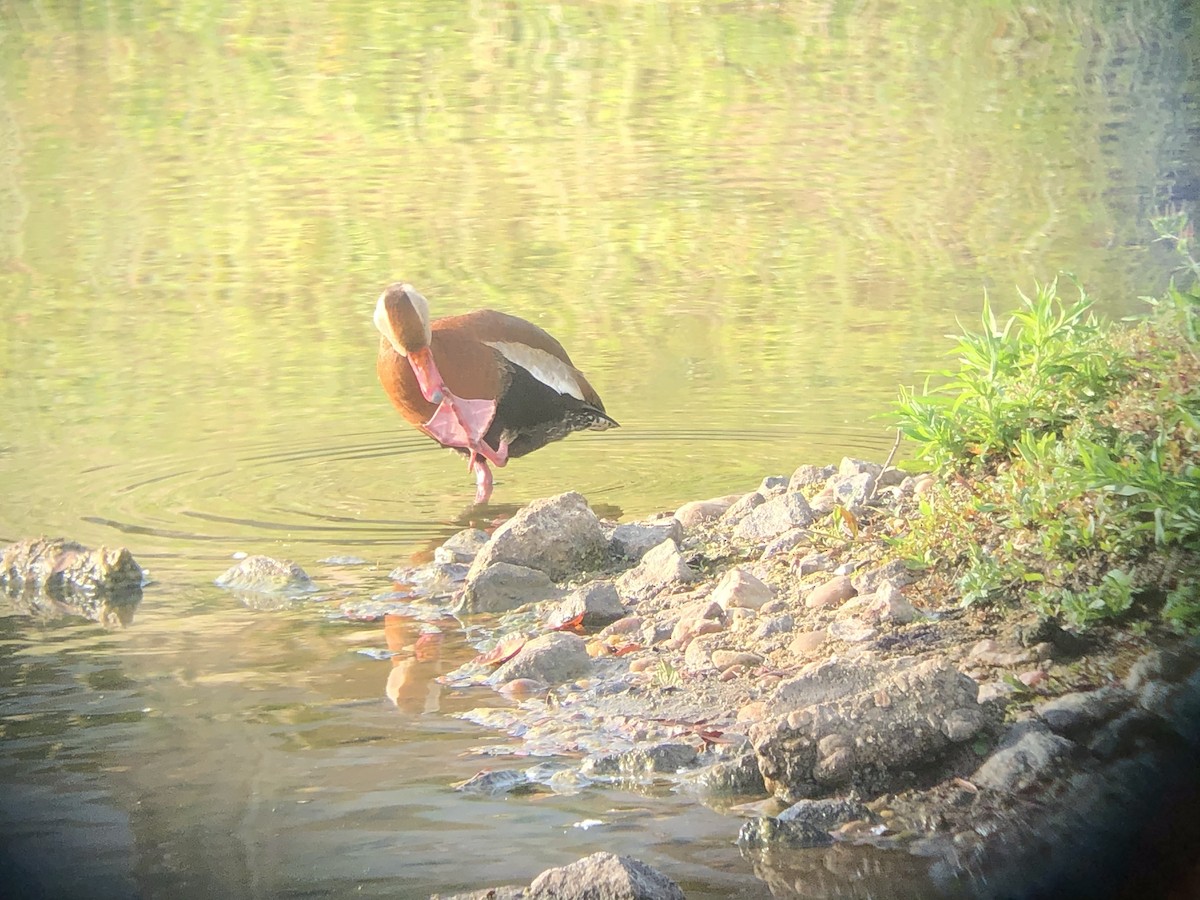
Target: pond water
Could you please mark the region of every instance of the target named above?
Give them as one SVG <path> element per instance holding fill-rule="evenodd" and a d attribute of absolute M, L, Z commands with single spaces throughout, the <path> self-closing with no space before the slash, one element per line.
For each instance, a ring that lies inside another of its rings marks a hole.
<path fill-rule="evenodd" d="M 897 389 L 945 364 L 945 334 L 977 319 L 985 291 L 999 310 L 1061 271 L 1074 273 L 1108 316 L 1126 315 L 1165 284 L 1170 262 L 1146 223 L 1153 211 L 1200 197 L 1197 23 L 1188 4 L 1154 0 L 1029 3 L 403 3 L 55 2 L 4 4 L 0 65 L 0 541 L 45 534 L 129 548 L 153 578 L 128 628 L 0 614 L 0 832 L 4 871 L 31 896 L 406 896 L 519 881 L 600 848 L 632 853 L 673 875 L 693 897 L 763 896 L 768 877 L 732 847 L 737 821 L 670 790 L 495 800 L 462 797 L 447 786 L 496 761 L 470 752 L 490 738 L 453 714 L 496 701 L 490 694 L 445 689 L 433 679 L 475 652 L 451 626 L 436 659 L 375 657 L 416 642 L 416 623 L 352 624 L 335 618 L 338 602 L 387 591 L 390 568 L 422 556 L 465 523 L 498 521 L 532 498 L 579 489 L 602 515 L 628 520 L 849 454 L 882 459 L 892 444 L 884 414 Z M 476 511 L 464 465 L 403 425 L 375 381 L 372 306 L 383 284 L 412 281 L 444 315 L 488 305 L 527 317 L 559 337 L 623 428 L 570 438 L 499 470 L 493 505 Z M 921 896 L 931 890 L 917 863 L 863 852 L 770 885 L 779 896 Z M 251 610 L 211 584 L 238 551 L 296 559 L 324 588 L 316 600 L 292 610 Z"/>

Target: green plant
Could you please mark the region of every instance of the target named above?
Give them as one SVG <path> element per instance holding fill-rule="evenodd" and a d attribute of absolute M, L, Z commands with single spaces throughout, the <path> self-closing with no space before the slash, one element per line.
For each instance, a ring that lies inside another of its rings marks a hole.
<path fill-rule="evenodd" d="M 1123 370 L 1123 359 L 1096 350 L 1107 333 L 1091 313 L 1092 302 L 1080 288 L 1078 299 L 1069 304 L 1058 297 L 1056 281 L 1038 287 L 1032 298 L 1020 293 L 1021 305 L 1001 327 L 985 297 L 980 331 L 964 331 L 956 340 L 957 369 L 941 372 L 944 383 L 932 389 L 927 382 L 920 395 L 913 389 L 902 389 L 897 408 L 897 424 L 903 434 L 917 443 L 917 455 L 936 466 L 967 465 L 976 460 L 991 462 L 1010 456 L 1021 439 L 1054 434 L 1102 399 Z"/>

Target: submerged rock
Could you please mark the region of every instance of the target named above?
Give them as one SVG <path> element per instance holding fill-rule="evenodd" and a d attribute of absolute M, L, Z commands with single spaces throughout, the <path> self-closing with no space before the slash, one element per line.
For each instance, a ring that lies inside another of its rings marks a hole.
<path fill-rule="evenodd" d="M 740 849 L 755 850 L 770 848 L 803 849 L 827 846 L 834 842 L 827 830 L 815 827 L 802 821 L 784 821 L 774 817 L 758 817 L 747 821 L 739 831 L 736 843 Z"/>
<path fill-rule="evenodd" d="M 698 755 L 697 750 L 689 744 L 669 742 L 646 747 L 641 747 L 626 751 L 601 754 L 585 758 L 581 771 L 585 776 L 609 776 L 644 777 L 655 773 L 672 774 L 695 763 Z"/>
<path fill-rule="evenodd" d="M 5 547 L 0 558 L 0 585 L 16 606 L 25 612 L 38 615 L 79 615 L 107 625 L 128 624 L 142 596 L 143 571 L 126 548 L 111 549 L 102 547 L 94 550 L 77 543 L 60 539 L 37 538 L 18 542 Z"/>
<path fill-rule="evenodd" d="M 547 870 L 533 880 L 526 895 L 529 900 L 684 900 L 685 896 L 676 882 L 633 857 L 616 855 L 608 852 L 598 852 L 566 866 Z"/>
<path fill-rule="evenodd" d="M 291 560 L 279 560 L 263 555 L 253 555 L 240 561 L 214 580 L 217 585 L 231 590 L 270 594 L 300 594 L 312 592 L 318 589 L 304 569 Z"/>
<path fill-rule="evenodd" d="M 540 570 L 557 582 L 603 564 L 608 550 L 608 544 L 599 520 L 582 495 L 576 492 L 568 492 L 557 496 L 534 501 L 497 529 L 475 558 L 469 580 L 492 564 L 503 562 Z"/>

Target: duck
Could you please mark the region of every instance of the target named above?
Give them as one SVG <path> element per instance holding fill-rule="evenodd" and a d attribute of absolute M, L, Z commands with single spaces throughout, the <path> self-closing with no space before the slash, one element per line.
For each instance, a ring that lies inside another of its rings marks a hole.
<path fill-rule="evenodd" d="M 488 503 L 495 482 L 489 464 L 503 468 L 509 459 L 521 457 L 577 431 L 618 427 L 595 390 L 556 339 L 532 322 L 488 308 L 431 320 L 428 300 L 407 281 L 388 284 L 377 300 L 372 321 L 380 334 L 376 371 L 384 390 L 403 418 L 439 444 L 465 455 L 476 480 L 475 504 Z"/>

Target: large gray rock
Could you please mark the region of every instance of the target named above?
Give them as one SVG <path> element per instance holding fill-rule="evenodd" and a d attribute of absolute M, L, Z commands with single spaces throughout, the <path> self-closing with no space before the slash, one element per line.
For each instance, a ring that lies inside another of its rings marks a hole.
<path fill-rule="evenodd" d="M 854 781 L 875 789 L 886 789 L 893 774 L 933 763 L 954 744 L 970 739 L 985 723 L 985 713 L 976 700 L 977 687 L 973 681 L 942 661 L 931 659 L 904 667 L 872 682 L 860 692 L 797 709 L 755 725 L 750 734 L 768 790 L 790 803 Z"/>
<path fill-rule="evenodd" d="M 605 852 L 598 852 L 569 865 L 544 871 L 529 885 L 528 900 L 684 900 L 685 896 L 678 884 L 663 874 L 634 858 Z"/>
<path fill-rule="evenodd" d="M 126 548 L 92 550 L 78 543 L 57 539 L 40 538 L 15 543 L 6 547 L 0 557 L 0 585 L 16 606 L 25 612 L 38 615 L 80 615 L 107 625 L 127 624 L 142 596 L 143 571 Z"/>
<path fill-rule="evenodd" d="M 481 569 L 472 568 L 458 604 L 454 610 L 456 614 L 497 613 L 517 608 L 525 604 L 560 597 L 563 593 L 543 571 L 505 562 L 498 562 Z"/>
<path fill-rule="evenodd" d="M 664 589 L 675 585 L 694 581 L 699 576 L 685 562 L 675 542 L 669 538 L 645 554 L 637 566 L 621 576 L 616 585 L 621 596 L 632 602 L 652 597 Z"/>
<path fill-rule="evenodd" d="M 504 562 L 541 570 L 554 580 L 562 580 L 603 564 L 607 554 L 608 544 L 600 522 L 582 495 L 576 492 L 569 492 L 553 497 L 534 501 L 498 528 L 476 557 L 472 565 L 471 576 L 497 562 Z"/>
<path fill-rule="evenodd" d="M 741 540 L 761 542 L 768 541 L 786 532 L 809 525 L 817 516 L 801 493 L 794 492 L 777 496 L 757 506 L 738 522 L 733 531 L 734 537 Z"/>
<path fill-rule="evenodd" d="M 553 632 L 529 641 L 514 658 L 505 663 L 487 679 L 489 684 L 501 685 L 518 678 L 531 679 L 553 685 L 576 679 L 588 674 L 593 662 L 587 653 L 585 641 L 576 635 L 562 632 Z"/>

